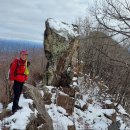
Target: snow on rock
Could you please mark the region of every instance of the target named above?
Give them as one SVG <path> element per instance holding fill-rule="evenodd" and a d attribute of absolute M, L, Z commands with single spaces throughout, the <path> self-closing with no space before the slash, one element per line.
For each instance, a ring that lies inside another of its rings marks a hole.
<path fill-rule="evenodd" d="M 107 101 L 105 101 L 103 102 L 107 104 L 111 104 L 113 103 L 109 100 L 105 100 Z"/>
<path fill-rule="evenodd" d="M 58 105 L 57 109 L 59 112 L 65 115 L 69 115 L 67 114 L 65 109 L 59 106 Z"/>
<path fill-rule="evenodd" d="M 47 86 L 42 89 L 44 89 L 49 92 L 51 92 L 51 89 L 55 87 L 52 86 Z"/>
<path fill-rule="evenodd" d="M 88 107 L 88 110 L 84 112 L 76 108 L 75 107 L 75 111 L 73 115 L 74 115 L 76 120 L 75 123 L 77 129 L 76 130 L 79 128 L 79 129 L 83 128 L 81 129 L 85 130 L 85 126 L 86 127 L 89 129 L 100 130 L 104 130 L 108 128 L 108 124 L 109 124 L 112 122 L 109 120 L 105 117 L 104 118 L 103 109 L 100 108 L 100 105 L 98 109 L 94 107 L 95 106 L 90 104 Z"/>
<path fill-rule="evenodd" d="M 69 116 L 68 115 L 66 112 L 66 110 L 61 107 L 56 105 L 57 104 L 46 105 L 46 109 L 51 117 L 53 121 L 54 130 L 61 129 L 67 130 L 68 125 L 75 125 L 76 129 L 76 130 L 95 129 L 95 130 L 106 129 L 108 128 L 108 124 L 109 124 L 112 122 L 104 116 L 104 113 L 108 114 L 106 115 L 110 115 L 114 112 L 116 111 L 112 110 L 105 110 L 101 108 L 100 103 L 97 103 L 97 105 L 96 102 L 94 104 L 90 104 L 88 105 L 88 109 L 85 111 L 79 110 L 81 109 L 74 108 L 74 112 L 73 115 Z M 88 97 L 87 95 L 84 95 L 84 100 L 78 100 L 78 103 L 79 101 L 81 107 L 85 104 Z"/>
<path fill-rule="evenodd" d="M 73 125 L 73 123 L 70 119 L 63 115 L 67 113 L 66 112 L 64 109 L 53 104 L 50 105 L 45 105 L 46 108 L 49 114 L 53 121 L 53 124 L 54 130 L 59 130 L 57 129 L 61 130 L 59 129 L 63 130 L 61 129 L 68 130 L 67 127 L 69 125 Z M 61 113 L 58 112 L 59 110 L 60 112 Z"/>
<path fill-rule="evenodd" d="M 81 108 L 87 103 L 80 99 L 76 101 L 75 104 L 80 106 Z"/>
<path fill-rule="evenodd" d="M 78 86 L 77 82 L 73 82 L 73 86 Z"/>
<path fill-rule="evenodd" d="M 37 115 L 37 111 L 36 109 L 34 113 L 29 107 L 30 106 L 28 105 L 33 103 L 33 100 L 31 99 L 25 99 L 23 96 L 23 94 L 20 96 L 19 105 L 23 107 L 21 110 L 19 110 L 9 117 L 3 119 L 2 123 L 3 122 L 5 125 L 5 126 L 11 128 L 9 129 L 14 129 L 25 130 L 28 123 L 29 123 L 30 119 L 29 119 L 32 113 L 33 115 L 33 112 L 35 116 Z M 12 103 L 8 104 L 8 105 L 7 109 L 11 110 L 12 108 Z"/>
<path fill-rule="evenodd" d="M 108 125 L 106 124 L 107 123 L 102 120 L 98 120 L 96 121 L 95 122 L 95 123 L 93 127 L 94 130 L 107 130 Z"/>
<path fill-rule="evenodd" d="M 115 113 L 115 109 L 103 109 L 102 112 L 107 115 L 111 115 Z"/>
<path fill-rule="evenodd" d="M 79 79 L 77 77 L 72 77 L 74 78 L 71 80 L 76 81 Z"/>
<path fill-rule="evenodd" d="M 130 121 L 127 121 L 127 122 L 123 119 L 126 118 L 128 120 L 130 119 L 125 116 L 125 115 L 129 116 L 125 111 L 121 105 L 118 106 L 118 112 L 114 109 L 104 109 L 103 106 L 104 102 L 106 104 L 115 104 L 115 103 L 111 101 L 111 96 L 105 100 L 102 96 L 98 94 L 99 89 L 96 83 L 95 86 L 96 87 L 90 87 L 90 88 L 87 92 L 87 94 L 83 94 L 82 92 L 83 99 L 76 99 L 75 104 L 74 111 L 72 115 L 67 115 L 65 110 L 61 107 L 60 107 L 53 103 L 52 104 L 47 106 L 46 109 L 51 117 L 53 121 L 54 130 L 61 129 L 67 130 L 68 125 L 74 125 L 76 128 L 76 130 L 84 130 L 88 129 L 97 130 L 108 130 L 108 127 L 112 124 L 112 120 L 108 118 L 107 117 L 107 116 L 110 117 L 116 114 L 116 122 L 117 120 L 120 124 L 120 126 L 119 130 L 125 130 L 125 129 L 129 130 L 130 128 L 129 124 Z M 86 108 L 83 112 L 82 108 L 85 104 L 87 105 L 87 110 Z M 91 104 L 86 100 L 91 99 L 94 101 Z M 80 106 L 81 107 L 76 107 L 76 106 Z M 59 92 L 60 93 L 61 93 L 60 89 Z M 54 95 L 53 93 L 52 96 Z"/>
<path fill-rule="evenodd" d="M 74 107 L 74 111 L 72 115 L 68 115 L 68 114 L 65 109 L 59 106 L 56 105 L 58 104 L 53 103 L 49 105 L 46 105 L 45 107 L 53 121 L 53 124 L 54 130 L 61 129 L 68 130 L 68 127 L 69 125 L 77 127 L 76 128 L 76 130 L 84 130 L 88 129 L 97 130 L 108 130 L 108 126 L 110 126 L 112 122 L 112 120 L 108 119 L 105 115 L 111 116 L 115 113 L 116 113 L 115 109 L 104 109 L 102 108 L 102 104 L 100 101 L 96 100 L 97 94 L 97 92 L 93 92 L 93 97 L 90 97 L 93 99 L 93 103 L 91 104 L 86 101 L 89 99 L 89 93 L 87 94 L 81 96 L 83 96 L 83 100 L 81 99 L 76 99 L 75 105 L 81 106 L 78 108 Z M 117 121 L 120 121 L 121 127 L 120 125 L 120 130 L 125 130 L 125 128 L 129 129 L 129 128 L 126 123 L 125 124 L 122 118 L 121 118 L 119 114 L 117 114 Z M 127 114 L 120 104 L 118 108 L 120 113 Z M 87 103 L 87 109 L 83 111 L 79 108 L 81 108 Z M 104 102 L 107 104 L 112 104 L 111 100 L 106 100 L 102 102 Z M 54 98 L 55 93 L 52 93 L 52 97 Z M 99 90 L 97 89 L 99 88 L 95 87 L 96 90 L 94 91 Z M 59 93 L 61 93 L 60 89 L 59 91 L 58 89 Z"/>
<path fill-rule="evenodd" d="M 42 124 L 36 128 L 38 128 L 38 130 L 41 129 L 42 129 L 42 128 L 44 124 Z"/>
<path fill-rule="evenodd" d="M 52 94 L 53 98 L 54 97 L 56 96 L 56 92 L 58 95 L 58 93 L 62 95 L 69 96 L 67 94 L 61 91 L 59 91 L 59 89 L 53 86 L 47 86 L 45 87 L 50 94 L 53 88 L 54 90 L 55 88 L 55 93 Z"/>
<path fill-rule="evenodd" d="M 119 108 L 118 112 L 120 112 L 120 113 L 128 115 L 121 105 L 118 105 L 118 110 Z"/>
<path fill-rule="evenodd" d="M 51 29 L 52 28 L 55 32 L 56 33 L 63 37 L 65 37 L 66 40 L 70 39 L 67 37 L 71 36 L 73 38 L 78 36 L 79 35 L 77 31 L 74 30 L 77 30 L 77 27 L 74 27 L 74 26 L 70 24 L 70 25 L 65 23 L 58 20 L 57 20 L 50 18 L 49 20 L 48 18 L 48 22 Z"/>
<path fill-rule="evenodd" d="M 44 95 L 44 94 L 43 90 L 40 91 L 42 98 Z"/>
<path fill-rule="evenodd" d="M 125 124 L 120 117 L 117 117 L 117 120 L 121 123 L 120 130 L 130 130 L 130 127 L 129 129 L 128 125 Z M 130 121 L 129 120 L 129 122 L 130 122 Z"/>
<path fill-rule="evenodd" d="M 2 112 L 3 108 L 3 106 L 1 102 L 0 104 L 0 114 Z M 2 123 L 2 121 L 0 119 L 0 130 L 3 130 L 1 129 Z"/>
<path fill-rule="evenodd" d="M 2 112 L 3 106 L 0 102 L 0 114 Z"/>

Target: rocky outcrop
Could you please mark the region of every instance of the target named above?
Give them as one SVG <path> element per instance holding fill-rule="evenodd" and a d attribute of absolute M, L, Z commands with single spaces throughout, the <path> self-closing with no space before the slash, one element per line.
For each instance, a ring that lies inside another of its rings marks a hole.
<path fill-rule="evenodd" d="M 70 84 L 72 75 L 72 70 L 77 64 L 77 60 L 79 44 L 78 27 L 75 25 L 71 25 L 49 18 L 51 19 L 47 19 L 46 24 L 45 22 L 46 29 L 44 33 L 44 49 L 46 57 L 48 61 L 46 68 L 46 70 L 44 80 L 44 84 L 48 85 L 61 86 L 67 86 Z"/>
<path fill-rule="evenodd" d="M 41 130 L 43 129 L 46 130 L 53 130 L 53 125 L 52 120 L 46 110 L 45 107 L 44 101 L 38 89 L 30 85 L 26 84 L 24 87 L 24 95 L 26 98 L 30 98 L 33 99 L 33 106 L 30 105 L 30 107 L 32 110 L 33 112 L 35 108 L 37 111 L 37 119 L 36 117 L 32 115 L 31 119 L 30 117 L 30 122 L 26 128 L 28 130 L 37 130 L 39 125 Z"/>

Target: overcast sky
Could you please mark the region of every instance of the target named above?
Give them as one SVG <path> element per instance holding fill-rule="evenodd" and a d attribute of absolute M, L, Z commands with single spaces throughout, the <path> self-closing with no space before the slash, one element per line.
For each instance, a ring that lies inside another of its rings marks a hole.
<path fill-rule="evenodd" d="M 0 0 L 0 37 L 12 38 L 16 38 L 32 40 L 43 40 L 44 26 L 45 20 L 48 18 L 54 18 L 59 19 L 62 21 L 68 22 L 69 23 L 74 22 L 76 18 L 80 17 L 84 17 L 87 13 L 87 10 L 90 5 L 92 0 L 45 0 Z"/>

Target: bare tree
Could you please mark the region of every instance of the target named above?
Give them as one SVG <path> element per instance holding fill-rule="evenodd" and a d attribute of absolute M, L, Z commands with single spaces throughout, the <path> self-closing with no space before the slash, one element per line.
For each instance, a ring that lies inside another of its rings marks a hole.
<path fill-rule="evenodd" d="M 91 11 L 100 25 L 102 25 L 103 28 L 111 33 L 111 35 L 115 36 L 116 35 L 120 36 L 119 38 L 118 36 L 118 40 L 122 35 L 122 37 L 119 42 L 125 41 L 125 40 L 130 38 L 130 4 L 129 0 L 123 0 L 125 1 L 119 0 L 103 0 L 101 1 L 96 1 L 95 8 L 94 7 L 92 11 L 91 9 Z"/>
<path fill-rule="evenodd" d="M 80 25 L 84 31 L 82 29 L 82 33 L 84 33 L 81 38 L 81 44 L 80 48 L 81 52 L 80 51 L 81 56 L 80 56 L 83 61 L 84 65 L 84 72 L 91 75 L 91 78 L 94 78 L 95 76 L 99 76 L 101 80 L 103 80 L 108 87 L 109 87 L 109 91 L 108 91 L 118 103 L 117 106 L 121 103 L 122 105 L 124 104 L 128 104 L 124 106 L 128 108 L 129 108 L 128 105 L 129 104 L 127 99 L 130 91 L 130 74 L 129 76 L 130 70 L 130 54 L 129 56 L 127 49 L 125 44 L 125 46 L 118 44 L 118 42 L 112 39 L 110 35 L 109 36 L 106 28 L 105 28 L 101 25 L 95 26 L 95 28 L 92 28 L 92 27 L 89 23 L 87 19 L 85 23 L 84 21 L 82 26 Z M 127 43 L 128 42 L 128 38 L 125 42 Z M 86 26 L 88 27 L 90 28 L 86 28 Z M 79 23 L 82 24 L 82 22 Z"/>

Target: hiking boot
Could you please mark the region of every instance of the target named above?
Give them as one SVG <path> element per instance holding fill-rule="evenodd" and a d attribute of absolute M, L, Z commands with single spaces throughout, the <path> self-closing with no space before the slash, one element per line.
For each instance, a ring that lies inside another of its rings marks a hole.
<path fill-rule="evenodd" d="M 17 109 L 18 110 L 22 109 L 24 107 L 18 106 Z"/>
<path fill-rule="evenodd" d="M 12 113 L 10 114 L 13 114 L 18 110 L 12 110 Z"/>

